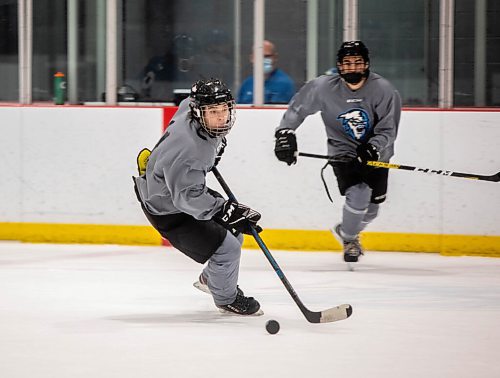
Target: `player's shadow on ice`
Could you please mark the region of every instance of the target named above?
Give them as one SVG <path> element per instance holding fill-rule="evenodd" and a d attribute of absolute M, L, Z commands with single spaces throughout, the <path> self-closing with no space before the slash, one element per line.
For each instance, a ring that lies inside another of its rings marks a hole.
<path fill-rule="evenodd" d="M 359 263 L 354 265 L 353 273 L 372 274 L 378 274 L 414 276 L 441 276 L 453 273 L 446 272 L 441 269 L 435 269 L 437 270 L 420 268 L 404 267 L 389 267 L 381 265 Z M 351 272 L 348 269 L 346 264 L 335 264 L 328 268 L 311 268 L 306 270 L 313 272 L 320 272 L 343 271 Z"/>
<path fill-rule="evenodd" d="M 216 310 L 213 311 L 201 311 L 171 314 L 164 313 L 162 314 L 142 314 L 120 315 L 108 317 L 104 318 L 107 320 L 122 322 L 132 324 L 176 324 L 178 325 L 182 323 L 229 323 L 233 324 L 238 322 L 243 323 L 242 321 L 237 321 L 239 317 L 220 313 Z"/>

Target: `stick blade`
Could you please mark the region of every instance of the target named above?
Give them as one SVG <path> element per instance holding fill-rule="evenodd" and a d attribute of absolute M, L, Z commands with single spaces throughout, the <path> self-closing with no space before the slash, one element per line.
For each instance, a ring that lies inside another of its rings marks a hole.
<path fill-rule="evenodd" d="M 500 172 L 497 172 L 499 173 L 489 176 L 484 176 L 480 175 L 476 177 L 471 177 L 472 179 L 476 179 L 486 181 L 495 182 L 499 182 L 500 180 Z"/>
<path fill-rule="evenodd" d="M 352 306 L 348 304 L 344 304 L 321 312 L 320 322 L 323 323 L 329 322 L 333 322 L 346 319 L 352 315 Z"/>
<path fill-rule="evenodd" d="M 346 319 L 351 316 L 352 312 L 352 306 L 348 304 L 344 304 L 319 312 L 315 312 L 309 311 L 306 315 L 307 320 L 311 323 L 325 323 L 334 322 Z"/>

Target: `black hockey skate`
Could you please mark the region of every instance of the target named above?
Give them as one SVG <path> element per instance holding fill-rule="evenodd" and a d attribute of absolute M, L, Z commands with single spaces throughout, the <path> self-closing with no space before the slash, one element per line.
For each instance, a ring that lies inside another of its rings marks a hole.
<path fill-rule="evenodd" d="M 347 262 L 358 262 L 359 257 L 364 254 L 363 252 L 358 238 L 352 241 L 345 241 L 343 242 L 344 250 L 344 261 Z"/>
<path fill-rule="evenodd" d="M 260 308 L 259 302 L 252 297 L 245 297 L 239 290 L 235 300 L 233 303 L 225 305 L 216 305 L 222 313 L 228 313 L 240 315 L 253 316 L 258 316 L 263 315 L 263 311 Z"/>
<path fill-rule="evenodd" d="M 359 256 L 364 255 L 363 250 L 359 241 L 359 237 L 356 237 L 356 239 L 347 241 L 342 236 L 341 228 L 341 224 L 338 224 L 331 230 L 338 241 L 342 243 L 344 252 L 344 261 L 348 263 L 354 262 L 358 262 Z"/>

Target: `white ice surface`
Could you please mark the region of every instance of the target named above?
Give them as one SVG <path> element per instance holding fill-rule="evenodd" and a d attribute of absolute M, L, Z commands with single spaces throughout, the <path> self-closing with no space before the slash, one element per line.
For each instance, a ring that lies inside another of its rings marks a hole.
<path fill-rule="evenodd" d="M 261 251 L 243 251 L 239 284 L 246 293 L 258 298 L 266 315 L 246 318 L 218 314 L 209 296 L 191 287 L 202 267 L 170 248 L 76 245 L 38 245 L 0 242 L 0 377 L 4 378 L 185 377 L 343 377 L 500 377 L 500 259 L 464 257 L 445 257 L 432 254 L 368 253 L 354 272 L 347 271 L 339 253 L 299 253 L 272 251 L 274 256 L 306 306 L 315 312 L 343 303 L 353 304 L 353 316 L 347 320 L 326 324 L 309 324 L 301 314 Z M 265 321 L 275 318 L 282 325 L 278 335 L 266 334 Z"/>

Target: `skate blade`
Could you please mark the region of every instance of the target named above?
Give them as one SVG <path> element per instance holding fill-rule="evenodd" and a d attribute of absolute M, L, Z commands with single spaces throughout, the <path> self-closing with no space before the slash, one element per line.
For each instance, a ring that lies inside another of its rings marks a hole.
<path fill-rule="evenodd" d="M 197 289 L 205 293 L 210 294 L 212 294 L 211 293 L 207 285 L 200 283 L 202 282 L 197 281 L 193 283 L 193 286 Z"/>
<path fill-rule="evenodd" d="M 240 316 L 249 317 L 260 316 L 264 315 L 264 313 L 261 308 L 256 312 L 252 314 L 247 315 L 243 314 L 239 314 L 229 311 L 219 308 L 219 312 L 222 314 L 229 316 Z"/>

